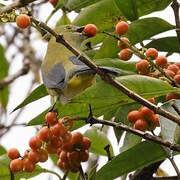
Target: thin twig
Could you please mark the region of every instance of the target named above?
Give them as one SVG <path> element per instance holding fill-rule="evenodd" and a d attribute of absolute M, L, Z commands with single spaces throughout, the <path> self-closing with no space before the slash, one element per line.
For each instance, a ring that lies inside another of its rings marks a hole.
<path fill-rule="evenodd" d="M 86 180 L 86 177 L 83 170 L 81 165 L 80 164 L 79 170 L 82 180 Z"/>
<path fill-rule="evenodd" d="M 180 23 L 179 10 L 179 2 L 178 4 L 177 0 L 173 0 L 173 2 L 171 6 L 173 10 L 175 18 L 176 28 L 176 32 L 179 45 L 179 49 L 180 47 L 180 30 L 179 32 L 180 27 Z"/>
<path fill-rule="evenodd" d="M 172 105 L 172 106 L 177 113 L 179 116 L 180 114 L 180 110 L 175 103 L 175 101 Z"/>
<path fill-rule="evenodd" d="M 43 22 L 40 22 L 33 18 L 31 18 L 32 22 L 36 23 L 37 25 L 51 34 L 56 38 L 56 42 L 62 44 L 68 49 L 75 55 L 80 58 L 78 59 L 89 67 L 95 71 L 101 78 L 103 80 L 107 83 L 115 87 L 125 94 L 130 98 L 149 108 L 155 112 L 157 114 L 159 114 L 175 122 L 179 125 L 180 125 L 180 117 L 169 112 L 159 107 L 145 99 L 139 95 L 132 91 L 116 80 L 114 79 L 108 74 L 100 70 L 97 65 L 94 64 L 88 56 L 83 53 L 72 46 L 71 46 L 69 42 L 66 41 L 63 37 L 63 35 L 58 34 Z"/>
<path fill-rule="evenodd" d="M 166 177 L 162 176 L 163 177 L 153 177 L 152 180 L 179 180 L 179 177 L 177 176 L 170 176 Z"/>
<path fill-rule="evenodd" d="M 69 171 L 67 170 L 64 174 L 63 178 L 62 179 L 62 180 L 66 180 L 66 178 L 68 175 Z"/>
<path fill-rule="evenodd" d="M 104 147 L 104 149 L 106 152 L 108 157 L 108 161 L 110 161 L 112 159 L 110 151 L 110 147 L 111 147 L 109 143 L 108 145 Z"/>

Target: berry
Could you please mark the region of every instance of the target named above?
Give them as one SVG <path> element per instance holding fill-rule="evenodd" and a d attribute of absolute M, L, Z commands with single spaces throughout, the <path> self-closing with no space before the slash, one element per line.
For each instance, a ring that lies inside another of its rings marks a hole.
<path fill-rule="evenodd" d="M 120 59 L 125 61 L 129 60 L 132 56 L 133 55 L 132 51 L 127 48 L 123 49 L 120 51 Z"/>
<path fill-rule="evenodd" d="M 76 144 L 81 145 L 83 141 L 83 136 L 80 132 L 76 132 L 72 135 L 71 142 L 72 144 Z"/>
<path fill-rule="evenodd" d="M 172 78 L 174 78 L 175 74 L 172 70 L 166 69 L 165 72 Z"/>
<path fill-rule="evenodd" d="M 72 164 L 72 162 L 76 162 L 80 161 L 79 158 L 79 152 L 75 151 L 71 152 L 68 152 L 67 154 L 68 162 L 69 160 Z"/>
<path fill-rule="evenodd" d="M 87 137 L 83 137 L 83 143 L 82 141 L 83 145 L 83 149 L 87 149 L 86 150 L 90 148 L 91 144 L 91 140 Z"/>
<path fill-rule="evenodd" d="M 15 159 L 11 161 L 10 164 L 10 168 L 12 172 L 18 172 L 23 170 L 23 161 L 20 159 Z"/>
<path fill-rule="evenodd" d="M 134 110 L 128 113 L 128 121 L 132 123 L 135 123 L 141 116 L 140 112 L 136 110 Z"/>
<path fill-rule="evenodd" d="M 58 150 L 49 143 L 47 143 L 45 147 L 45 150 L 49 153 L 47 154 L 52 154 L 56 153 L 56 150 Z"/>
<path fill-rule="evenodd" d="M 147 49 L 146 53 L 146 57 L 152 59 L 156 59 L 158 55 L 158 51 L 154 48 L 150 48 L 148 49 Z"/>
<path fill-rule="evenodd" d="M 58 123 L 57 113 L 53 111 L 52 112 L 48 112 L 45 117 L 46 121 L 47 124 L 52 126 Z"/>
<path fill-rule="evenodd" d="M 63 161 L 67 161 L 67 152 L 66 151 L 62 151 L 60 154 L 59 158 Z"/>
<path fill-rule="evenodd" d="M 33 172 L 35 168 L 35 164 L 32 162 L 27 158 L 26 157 L 23 161 L 23 170 L 26 172 Z"/>
<path fill-rule="evenodd" d="M 14 148 L 12 148 L 8 150 L 8 157 L 11 159 L 16 159 L 20 157 L 20 153 L 19 153 L 18 149 Z"/>
<path fill-rule="evenodd" d="M 152 121 L 155 125 L 155 126 L 159 127 L 159 115 L 158 114 L 154 114 L 153 119 L 152 117 Z"/>
<path fill-rule="evenodd" d="M 44 162 L 48 160 L 48 154 L 47 150 L 43 149 L 40 149 L 39 153 L 38 151 L 39 155 L 39 162 Z"/>
<path fill-rule="evenodd" d="M 89 157 L 89 153 L 87 149 L 86 151 L 80 151 L 79 153 L 80 161 L 83 162 L 87 161 Z"/>
<path fill-rule="evenodd" d="M 63 137 L 65 135 L 66 131 L 62 123 L 61 122 L 56 124 L 51 128 L 51 129 L 52 134 L 55 136 L 59 137 L 59 136 Z"/>
<path fill-rule="evenodd" d="M 126 22 L 122 21 L 120 23 L 119 21 L 116 25 L 116 31 L 119 35 L 123 35 L 127 33 L 128 29 L 128 24 Z"/>
<path fill-rule="evenodd" d="M 130 42 L 128 38 L 124 37 L 121 38 L 122 41 L 121 42 L 119 39 L 118 42 L 118 46 L 120 49 L 124 49 L 128 47 L 126 44 L 124 44 L 126 43 L 129 45 L 130 45 Z M 123 41 L 126 42 L 124 43 L 123 44 L 122 40 Z"/>
<path fill-rule="evenodd" d="M 28 153 L 28 158 L 31 162 L 35 164 L 36 163 L 39 161 L 39 153 L 36 151 L 33 150 Z"/>
<path fill-rule="evenodd" d="M 146 100 L 148 100 L 148 101 L 154 104 L 155 104 L 155 99 L 154 98 L 150 98 Z"/>
<path fill-rule="evenodd" d="M 62 150 L 69 152 L 72 152 L 73 150 L 73 145 L 70 141 L 70 143 L 63 144 L 62 146 Z"/>
<path fill-rule="evenodd" d="M 174 80 L 179 84 L 180 84 L 180 74 L 178 74 L 174 76 Z"/>
<path fill-rule="evenodd" d="M 42 127 L 39 132 L 39 138 L 41 141 L 48 142 L 49 141 L 51 137 L 51 133 L 50 129 L 46 127 Z"/>
<path fill-rule="evenodd" d="M 179 67 L 180 70 L 180 62 L 176 62 L 175 65 Z"/>
<path fill-rule="evenodd" d="M 136 62 L 136 69 L 143 74 L 148 74 L 149 72 L 149 65 L 148 61 L 144 60 L 140 60 L 137 64 Z"/>
<path fill-rule="evenodd" d="M 142 118 L 148 120 L 152 119 L 152 117 L 154 114 L 154 112 L 150 109 L 144 106 L 144 107 L 141 108 L 140 113 Z"/>
<path fill-rule="evenodd" d="M 170 64 L 172 65 L 169 65 L 167 69 L 172 71 L 176 74 L 178 72 L 179 68 L 177 65 L 173 64 Z"/>
<path fill-rule="evenodd" d="M 97 33 L 97 29 L 96 25 L 92 24 L 87 24 L 84 29 L 84 31 L 87 35 L 91 36 L 95 36 Z"/>
<path fill-rule="evenodd" d="M 55 8 L 58 2 L 58 0 L 49 0 L 50 4 L 51 3 Z"/>
<path fill-rule="evenodd" d="M 167 94 L 166 97 L 166 101 L 168 101 L 174 99 L 180 99 L 180 96 L 176 95 L 178 94 L 171 93 L 169 94 Z"/>
<path fill-rule="evenodd" d="M 16 17 L 16 22 L 17 26 L 23 29 L 27 28 L 30 24 L 30 17 L 29 16 L 25 14 L 22 14 Z"/>
<path fill-rule="evenodd" d="M 139 130 L 144 131 L 146 130 L 148 126 L 146 121 L 142 119 L 139 119 L 135 122 L 134 127 L 134 128 Z"/>
<path fill-rule="evenodd" d="M 180 74 L 180 70 L 177 70 L 179 71 L 175 74 Z"/>
<path fill-rule="evenodd" d="M 168 62 L 166 57 L 162 55 L 156 58 L 156 64 L 161 67 L 164 68 L 165 68 Z"/>
<path fill-rule="evenodd" d="M 35 136 L 31 137 L 31 139 L 29 141 L 29 145 L 31 149 L 35 150 L 40 149 L 40 148 L 42 144 L 42 141 L 36 136 Z"/>
<path fill-rule="evenodd" d="M 63 143 L 69 143 L 71 140 L 72 136 L 71 132 L 68 131 L 62 138 L 63 139 Z"/>
<path fill-rule="evenodd" d="M 51 146 L 56 149 L 61 147 L 62 145 L 62 141 L 59 137 L 53 136 L 50 141 Z"/>

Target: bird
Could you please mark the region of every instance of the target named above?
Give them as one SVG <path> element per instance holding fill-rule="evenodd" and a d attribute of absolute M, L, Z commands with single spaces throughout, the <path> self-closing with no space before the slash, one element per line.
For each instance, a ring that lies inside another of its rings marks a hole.
<path fill-rule="evenodd" d="M 51 36 L 49 41 L 45 57 L 41 67 L 42 79 L 47 91 L 51 96 L 55 98 L 55 101 L 59 100 L 63 104 L 70 102 L 72 98 L 79 94 L 89 87 L 96 83 L 96 72 L 89 67 L 78 59 L 78 57 L 73 54 L 70 50 L 66 48 L 63 44 L 57 43 L 55 37 Z M 81 51 L 85 50 L 84 46 L 82 46 L 83 41 L 88 40 L 89 36 L 83 32 L 84 27 L 80 27 L 73 25 L 63 25 L 54 30 L 58 33 L 61 34 L 66 41 L 72 46 Z M 122 74 L 118 68 L 109 67 L 105 67 L 98 66 L 103 71 L 115 75 Z"/>

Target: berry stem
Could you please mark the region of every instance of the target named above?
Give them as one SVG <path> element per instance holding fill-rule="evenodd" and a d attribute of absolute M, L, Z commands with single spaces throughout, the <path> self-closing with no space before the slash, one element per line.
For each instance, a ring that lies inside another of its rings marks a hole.
<path fill-rule="evenodd" d="M 108 157 L 108 161 L 110 161 L 112 159 L 110 151 L 110 147 L 111 147 L 109 143 L 108 145 L 104 147 L 104 149 L 106 152 Z"/>
<path fill-rule="evenodd" d="M 62 179 L 62 180 L 66 180 L 67 175 L 68 177 L 69 170 L 67 170 L 64 174 L 63 178 Z"/>
<path fill-rule="evenodd" d="M 80 164 L 79 171 L 82 178 L 82 180 L 86 180 L 86 177 L 83 170 L 81 165 Z"/>

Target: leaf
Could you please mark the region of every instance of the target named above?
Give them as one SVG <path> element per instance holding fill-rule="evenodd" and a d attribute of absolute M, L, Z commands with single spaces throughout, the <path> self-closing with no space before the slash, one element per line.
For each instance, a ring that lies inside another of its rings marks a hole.
<path fill-rule="evenodd" d="M 0 156 L 0 167 L 1 171 L 0 176 L 0 180 L 9 180 L 10 178 L 10 173 L 9 166 L 10 160 L 7 155 L 8 154 L 3 154 L 5 155 Z M 32 173 L 20 172 L 14 174 L 16 180 L 17 179 L 25 178 L 28 179 L 34 177 L 42 173 L 50 173 L 49 170 L 41 168 L 39 165 L 38 166 L 37 164 L 35 169 Z"/>
<path fill-rule="evenodd" d="M 105 180 L 111 180 L 123 175 L 124 174 L 134 171 L 134 170 L 142 168 L 157 161 L 164 159 L 166 157 L 166 153 L 161 146 L 155 143 L 145 141 L 145 142 L 140 143 L 118 155 L 110 161 L 99 170 L 96 175 L 96 179 L 101 180 L 107 179 Z"/>
<path fill-rule="evenodd" d="M 148 48 L 152 47 L 155 48 L 159 51 L 172 52 L 172 53 L 176 52 L 180 52 L 179 46 L 178 42 L 177 37 L 163 37 L 165 38 L 161 38 L 153 40 L 144 47 Z"/>
<path fill-rule="evenodd" d="M 97 163 L 91 170 L 88 177 L 88 180 L 96 180 L 96 176 L 97 168 Z"/>
<path fill-rule="evenodd" d="M 71 23 L 71 22 L 67 15 L 64 13 L 58 22 L 57 21 L 56 28 L 62 25 L 72 24 Z"/>
<path fill-rule="evenodd" d="M 66 116 L 75 117 L 88 117 L 89 113 L 89 104 L 91 104 L 93 113 L 94 116 L 98 117 L 110 111 L 116 110 L 122 105 L 128 104 L 133 102 L 133 100 L 129 98 L 119 90 L 108 84 L 104 82 L 100 81 L 94 85 L 88 88 L 76 97 L 70 102 L 64 105 L 57 103 L 56 108 L 58 109 L 60 117 Z M 133 91 L 146 98 L 157 97 L 168 93 L 177 91 L 178 90 L 172 87 L 167 83 L 161 80 L 145 76 L 139 75 L 130 75 L 126 76 L 122 76 L 115 79 L 120 82 L 127 87 Z M 29 125 L 35 125 L 44 124 L 44 117 L 48 110 L 48 109 L 42 113 L 29 122 Z M 76 121 L 75 124 L 74 129 L 81 127 L 85 125 L 85 121 Z"/>
<path fill-rule="evenodd" d="M 100 1 L 98 0 L 82 0 L 84 1 L 80 0 L 68 0 L 68 1 L 65 5 L 65 6 L 67 9 L 72 11 L 73 10 L 82 10 L 80 9 L 88 6 L 92 4 L 96 4 L 95 3 Z"/>
<path fill-rule="evenodd" d="M 162 116 L 160 116 L 160 120 L 161 134 L 163 139 L 168 141 L 172 143 L 180 143 L 180 127 L 176 124 L 178 123 L 173 122 L 166 118 Z M 177 104 L 176 105 L 180 110 L 180 100 L 171 100 L 173 101 L 168 101 L 168 102 L 163 104 L 161 107 L 167 111 L 177 115 L 177 114 L 173 107 L 172 106 L 173 104 Z"/>
<path fill-rule="evenodd" d="M 8 74 L 9 64 L 5 56 L 5 53 L 4 49 L 0 43 L 0 80 L 1 80 L 7 76 Z M 6 86 L 2 89 L 0 89 L 0 104 L 4 110 L 5 108 L 6 110 L 7 102 L 8 104 L 8 99 L 9 91 L 8 86 Z"/>
<path fill-rule="evenodd" d="M 85 25 L 89 23 L 91 23 L 95 24 L 98 28 L 99 31 L 107 29 L 111 29 L 114 28 L 114 27 L 117 22 L 119 18 L 120 20 L 122 15 L 121 13 L 114 2 L 115 1 L 107 0 L 102 0 L 98 2 L 87 7 L 83 9 L 75 19 L 73 22 L 74 25 L 80 26 Z M 100 11 L 101 13 L 98 12 Z"/>
<path fill-rule="evenodd" d="M 108 144 L 110 145 L 112 144 L 111 143 L 107 137 L 105 133 L 104 133 L 98 129 L 94 127 L 92 128 L 87 130 L 84 134 L 84 136 L 90 138 L 91 142 L 90 152 L 95 153 L 101 155 L 107 156 L 107 154 L 105 150 L 104 149 Z M 110 147 L 110 151 L 112 156 L 114 155 L 113 151 L 112 146 Z"/>
<path fill-rule="evenodd" d="M 45 87 L 44 84 L 42 84 L 39 86 L 31 92 L 29 96 L 21 103 L 11 112 L 13 112 L 33 102 L 39 99 L 48 95 Z"/>
<path fill-rule="evenodd" d="M 171 0 L 155 0 L 157 1 L 151 0 L 115 0 L 116 4 L 118 7 L 123 13 L 127 19 L 132 21 L 138 19 L 138 17 L 140 17 L 148 14 L 153 12 L 162 10 L 168 6 L 171 2 Z"/>
<path fill-rule="evenodd" d="M 6 153 L 6 149 L 2 146 L 0 144 L 0 156 Z"/>

